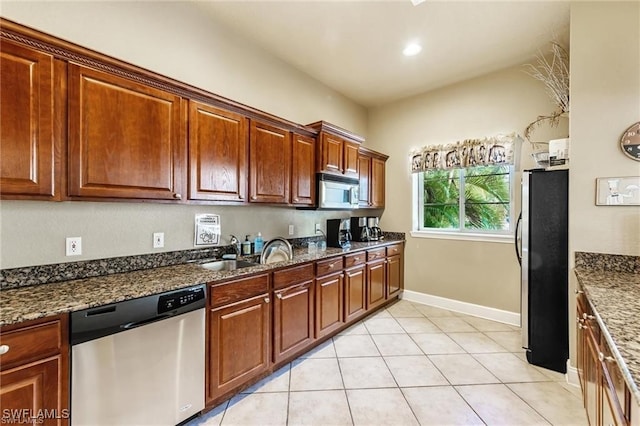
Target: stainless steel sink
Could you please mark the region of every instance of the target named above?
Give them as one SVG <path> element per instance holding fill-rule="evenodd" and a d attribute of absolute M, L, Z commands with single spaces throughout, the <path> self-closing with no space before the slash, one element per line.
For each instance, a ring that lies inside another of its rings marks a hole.
<path fill-rule="evenodd" d="M 239 260 L 218 260 L 201 264 L 199 265 L 202 267 L 214 271 L 230 271 L 249 267 L 258 265 L 255 263 Z"/>

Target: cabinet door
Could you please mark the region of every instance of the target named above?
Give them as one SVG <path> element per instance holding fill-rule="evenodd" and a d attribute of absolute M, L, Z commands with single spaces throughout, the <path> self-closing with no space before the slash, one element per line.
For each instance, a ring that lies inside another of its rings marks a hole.
<path fill-rule="evenodd" d="M 366 295 L 365 264 L 357 267 L 352 268 L 345 271 L 345 322 L 349 322 L 362 314 L 366 311 Z"/>
<path fill-rule="evenodd" d="M 250 202 L 279 203 L 287 204 L 289 200 L 289 190 L 291 163 L 291 136 L 289 131 L 257 122 L 252 120 L 250 135 Z"/>
<path fill-rule="evenodd" d="M 374 157 L 371 164 L 371 179 L 370 183 L 371 187 L 371 206 L 375 208 L 383 208 L 385 205 L 385 161 Z"/>
<path fill-rule="evenodd" d="M 357 178 L 359 177 L 358 168 L 359 164 L 358 162 L 359 150 L 358 152 L 359 145 L 356 143 L 344 141 L 344 153 L 343 174 L 347 176 Z"/>
<path fill-rule="evenodd" d="M 35 422 L 29 416 L 44 412 L 53 413 L 55 418 L 47 418 L 37 419 L 35 423 L 47 425 L 68 425 L 69 412 L 66 399 L 62 397 L 63 393 L 61 386 L 67 379 L 62 376 L 62 372 L 67 370 L 62 364 L 63 357 L 58 355 L 8 370 L 2 371 L 0 375 L 0 398 L 2 402 L 3 416 L 3 424 L 5 419 L 4 411 L 24 416 L 13 419 L 13 423 L 31 424 Z"/>
<path fill-rule="evenodd" d="M 207 398 L 208 402 L 245 383 L 252 378 L 261 374 L 269 369 L 270 315 L 270 301 L 267 294 L 260 296 L 225 307 L 209 310 L 208 319 L 209 323 L 208 336 L 209 334 L 207 386 Z"/>
<path fill-rule="evenodd" d="M 402 257 L 398 255 L 387 257 L 386 269 L 387 289 L 388 293 L 387 298 L 395 296 L 403 288 L 402 281 Z"/>
<path fill-rule="evenodd" d="M 70 196 L 180 200 L 182 196 L 182 172 L 186 148 L 183 104 L 179 96 L 107 73 L 71 64 L 69 68 L 69 115 L 68 190 Z"/>
<path fill-rule="evenodd" d="M 195 200 L 246 201 L 247 179 L 247 156 L 248 134 L 247 118 L 239 114 L 190 101 L 189 114 L 189 198 Z"/>
<path fill-rule="evenodd" d="M 378 306 L 384 302 L 386 297 L 385 284 L 386 281 L 385 276 L 385 263 L 384 259 L 379 261 L 375 261 L 367 264 L 367 292 L 368 296 L 367 311 Z"/>
<path fill-rule="evenodd" d="M 584 364 L 585 387 L 583 393 L 585 406 L 589 423 L 590 425 L 594 425 L 598 424 L 600 400 L 600 382 L 598 378 L 601 374 L 598 356 L 598 351 L 597 344 L 589 327 L 582 330 L 587 334 L 586 342 L 587 346 L 586 357 Z"/>
<path fill-rule="evenodd" d="M 344 323 L 343 316 L 343 285 L 344 275 L 341 273 L 320 278 L 316 280 L 316 337 L 320 338 L 331 333 L 338 328 Z"/>
<path fill-rule="evenodd" d="M 55 152 L 53 130 L 53 60 L 51 56 L 3 39 L 0 51 L 0 189 L 2 195 L 42 196 L 45 198 L 54 196 L 54 158 Z"/>
<path fill-rule="evenodd" d="M 315 194 L 316 190 L 315 179 L 315 139 L 309 137 L 293 134 L 293 141 L 291 191 L 291 203 L 297 205 L 311 205 L 315 204 Z"/>
<path fill-rule="evenodd" d="M 321 147 L 320 170 L 326 172 L 337 173 L 342 174 L 343 170 L 343 140 L 329 134 L 323 133 L 321 139 Z"/>
<path fill-rule="evenodd" d="M 299 352 L 314 341 L 314 294 L 313 281 L 309 281 L 284 289 L 275 291 L 274 310 L 274 362 L 278 363 L 289 356 Z"/>
<path fill-rule="evenodd" d="M 371 205 L 370 183 L 371 175 L 371 164 L 372 158 L 366 155 L 360 154 L 358 159 L 359 167 L 358 165 L 359 173 L 359 207 L 370 207 Z"/>

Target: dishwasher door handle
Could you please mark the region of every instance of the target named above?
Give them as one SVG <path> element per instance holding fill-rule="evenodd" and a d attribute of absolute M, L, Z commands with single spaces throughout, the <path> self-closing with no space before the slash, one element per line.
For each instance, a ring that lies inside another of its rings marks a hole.
<path fill-rule="evenodd" d="M 126 324 L 120 326 L 121 329 L 126 330 L 132 329 L 149 324 L 165 319 L 170 317 L 172 315 L 165 314 L 144 320 L 132 322 L 130 322 Z"/>

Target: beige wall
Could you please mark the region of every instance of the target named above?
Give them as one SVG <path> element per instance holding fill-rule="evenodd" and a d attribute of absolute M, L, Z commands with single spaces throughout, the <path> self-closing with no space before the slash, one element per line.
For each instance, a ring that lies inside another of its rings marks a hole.
<path fill-rule="evenodd" d="M 640 206 L 595 206 L 595 181 L 597 177 L 640 176 L 640 163 L 623 155 L 618 144 L 619 137 L 626 128 L 640 119 L 640 14 L 640 2 L 612 3 L 578 2 L 571 5 L 571 110 L 570 127 L 572 142 L 572 154 L 570 174 L 570 233 L 570 266 L 574 261 L 574 251 L 581 251 L 634 255 L 640 255 Z M 575 328 L 570 326 L 572 359 L 575 366 Z M 574 324 L 575 299 L 570 296 L 569 324 Z M 575 287 L 575 277 L 571 272 L 571 295 Z"/>
<path fill-rule="evenodd" d="M 522 134 L 525 127 L 539 115 L 554 111 L 541 84 L 523 72 L 522 67 L 515 67 L 371 110 L 369 117 L 368 144 L 374 148 L 392 154 L 387 164 L 386 208 L 381 221 L 383 229 L 391 229 L 409 233 L 412 229 L 412 179 L 409 169 L 409 155 L 411 150 L 429 144 L 447 143 L 468 138 L 488 136 L 515 131 Z M 502 243 L 416 238 L 407 238 L 405 281 L 406 289 L 456 300 L 519 313 L 520 282 L 518 265 L 511 240 Z M 542 128 L 534 134 L 540 140 L 566 136 L 568 124 L 565 120 L 557 129 Z M 534 167 L 529 144 L 524 144 L 522 151 L 520 169 Z M 515 176 L 515 182 L 520 183 L 520 173 Z"/>
<path fill-rule="evenodd" d="M 366 131 L 366 110 L 341 95 L 248 43 L 239 36 L 215 25 L 196 6 L 177 2 L 13 2 L 1 1 L 0 13 L 3 17 L 143 67 L 296 122 L 307 123 L 323 119 L 362 134 Z M 296 225 L 296 236 L 313 235 L 315 222 L 324 224 L 327 217 L 342 217 L 345 213 L 318 213 L 284 208 L 250 207 L 174 206 L 158 204 L 120 203 L 58 203 L 3 201 L 0 205 L 0 268 L 6 268 L 152 252 L 152 232 L 165 232 L 165 251 L 193 248 L 193 214 L 210 212 L 222 214 L 223 234 L 242 235 L 261 231 L 266 238 L 287 234 L 289 222 Z M 80 235 L 83 239 L 83 256 L 70 258 L 64 256 L 64 237 Z"/>

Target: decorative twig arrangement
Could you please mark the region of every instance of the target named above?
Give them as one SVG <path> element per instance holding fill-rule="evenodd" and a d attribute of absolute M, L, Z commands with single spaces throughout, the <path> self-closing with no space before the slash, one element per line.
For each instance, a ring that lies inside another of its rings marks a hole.
<path fill-rule="evenodd" d="M 555 41 L 551 43 L 551 58 L 545 57 L 540 51 L 537 56 L 537 61 L 535 65 L 531 64 L 525 65 L 527 74 L 544 83 L 548 94 L 557 106 L 557 110 L 550 114 L 538 116 L 538 118 L 527 126 L 524 132 L 525 138 L 530 141 L 530 137 L 535 127 L 539 126 L 543 122 L 548 122 L 551 127 L 557 126 L 562 115 L 569 112 L 570 103 L 569 98 L 569 86 L 570 82 L 569 65 L 569 54 L 560 44 Z"/>

